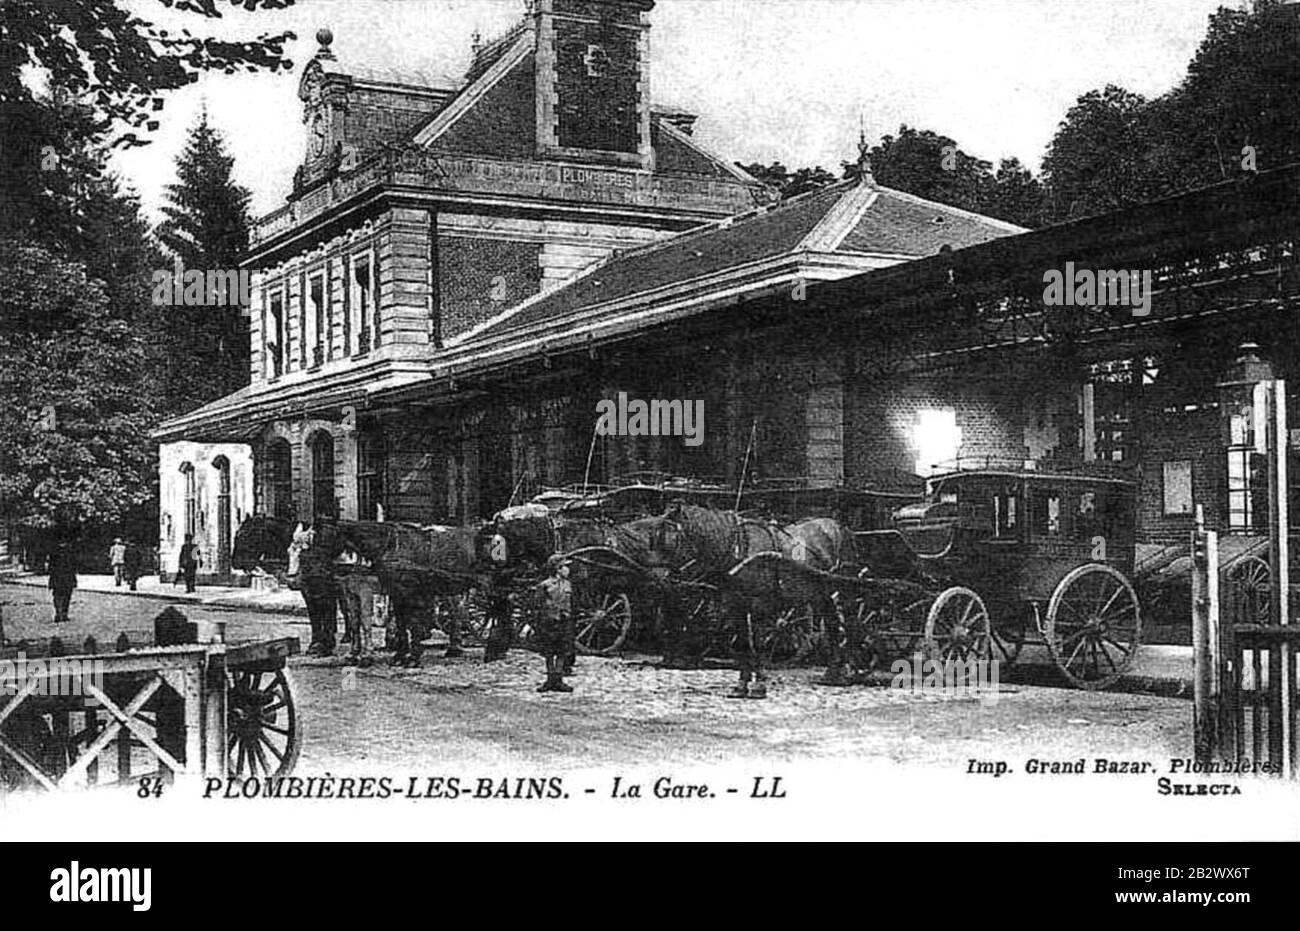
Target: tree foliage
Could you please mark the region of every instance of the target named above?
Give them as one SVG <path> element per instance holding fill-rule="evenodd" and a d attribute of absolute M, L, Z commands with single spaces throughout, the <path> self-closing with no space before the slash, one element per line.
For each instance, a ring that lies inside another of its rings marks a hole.
<path fill-rule="evenodd" d="M 1300 7 L 1275 0 L 1259 0 L 1251 11 L 1222 8 L 1211 16 L 1207 32 L 1180 85 L 1153 101 L 1114 86 L 1085 94 L 1067 114 L 1050 147 L 1043 166 L 1057 222 L 1097 214 L 1241 176 L 1243 171 L 1280 167 L 1300 160 Z"/>
<path fill-rule="evenodd" d="M 0 325 L 0 396 L 7 400 L 0 408 L 0 510 L 19 524 L 36 528 L 73 527 L 114 522 L 151 498 L 155 458 L 146 440 L 152 420 L 145 383 L 144 344 L 129 322 L 114 316 L 103 284 L 88 277 L 83 264 L 63 259 L 43 247 L 0 240 Z"/>
<path fill-rule="evenodd" d="M 767 165 L 755 163 L 746 165 L 738 163 L 742 169 L 778 192 L 781 199 L 786 200 L 822 188 L 839 180 L 835 175 L 820 166 L 813 168 L 802 168 L 792 172 L 779 160 Z"/>
<path fill-rule="evenodd" d="M 160 331 L 151 304 L 152 272 L 169 264 L 151 237 L 136 198 L 124 192 L 105 167 L 113 146 L 144 144 L 158 122 L 167 94 L 196 80 L 200 72 L 290 68 L 283 46 L 294 34 L 262 35 L 250 41 L 229 41 L 158 28 L 142 14 L 146 0 L 0 0 L 0 399 L 0 516 L 25 527 L 88 532 L 134 517 L 144 527 L 156 505 L 156 447 L 150 438 L 170 376 L 167 341 L 151 338 Z M 194 16 L 195 24 L 220 17 L 223 8 L 276 9 L 292 5 L 292 0 L 156 0 L 159 6 Z"/>
<path fill-rule="evenodd" d="M 208 123 L 206 111 L 192 129 L 186 147 L 177 161 L 177 182 L 166 187 L 165 219 L 156 230 L 157 237 L 173 258 L 179 258 L 184 268 L 204 271 L 237 269 L 249 245 L 249 191 L 233 182 L 234 159 L 227 154 L 221 135 Z M 249 351 L 247 328 L 241 307 L 228 305 L 204 307 L 168 306 L 161 309 L 166 317 L 157 321 L 157 332 L 165 350 L 164 407 L 169 413 L 182 413 L 230 393 L 248 383 Z"/>

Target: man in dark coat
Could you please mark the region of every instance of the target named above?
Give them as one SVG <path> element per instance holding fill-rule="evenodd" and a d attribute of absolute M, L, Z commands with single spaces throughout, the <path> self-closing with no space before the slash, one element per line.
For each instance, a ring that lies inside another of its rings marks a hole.
<path fill-rule="evenodd" d="M 563 681 L 565 669 L 573 652 L 576 635 L 575 623 L 572 611 L 572 587 L 569 577 L 569 567 L 560 556 L 552 556 L 548 562 L 549 577 L 537 586 L 538 604 L 538 627 L 535 647 L 546 659 L 546 680 L 537 690 L 542 693 L 557 692 L 568 693 L 574 690 Z"/>
<path fill-rule="evenodd" d="M 144 574 L 144 554 L 142 549 L 139 545 L 132 543 L 126 546 L 123 568 L 123 576 L 129 587 L 129 591 L 136 591 L 139 578 Z"/>
<path fill-rule="evenodd" d="M 193 534 L 186 534 L 184 543 L 179 553 L 179 570 L 185 581 L 186 591 L 191 594 L 196 591 L 196 579 L 199 562 L 198 546 L 193 543 Z"/>
<path fill-rule="evenodd" d="M 54 622 L 65 622 L 69 620 L 69 612 L 72 595 L 77 585 L 75 552 L 69 541 L 63 539 L 55 547 L 49 558 L 49 587 L 52 592 L 55 614 Z"/>
<path fill-rule="evenodd" d="M 306 653 L 312 656 L 332 656 L 335 652 L 338 608 L 338 588 L 334 573 L 333 560 L 323 547 L 312 546 L 309 542 L 300 552 L 298 563 L 299 586 L 304 598 L 311 624 L 311 642 Z"/>

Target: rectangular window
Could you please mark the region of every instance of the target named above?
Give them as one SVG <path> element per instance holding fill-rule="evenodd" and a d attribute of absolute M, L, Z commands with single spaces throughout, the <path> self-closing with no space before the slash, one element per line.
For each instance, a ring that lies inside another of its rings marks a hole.
<path fill-rule="evenodd" d="M 1170 461 L 1163 463 L 1163 508 L 1165 516 L 1191 515 L 1193 511 L 1192 461 Z"/>
<path fill-rule="evenodd" d="M 358 436 L 358 515 L 360 520 L 371 521 L 379 519 L 383 498 L 383 475 L 384 469 L 383 438 L 371 435 L 363 434 Z"/>
<path fill-rule="evenodd" d="M 328 320 L 325 310 L 325 283 L 323 273 L 309 278 L 309 297 L 310 319 L 308 351 L 309 364 L 313 368 L 319 368 L 326 360 L 325 340 L 328 324 Z"/>
<path fill-rule="evenodd" d="M 269 300 L 268 318 L 268 326 L 264 336 L 265 350 L 268 362 L 268 378 L 277 378 L 284 372 L 284 332 L 285 328 L 283 292 L 278 290 L 271 293 Z"/>
<path fill-rule="evenodd" d="M 962 432 L 957 423 L 956 409 L 929 409 L 920 411 L 913 427 L 913 445 L 916 451 L 915 470 L 917 475 L 928 476 L 950 469 L 960 456 Z"/>
<path fill-rule="evenodd" d="M 1132 413 L 1136 390 L 1134 360 L 1113 360 L 1089 366 L 1089 383 L 1092 389 L 1092 408 L 1095 458 L 1102 461 L 1129 462 L 1136 457 L 1135 438 L 1132 433 Z"/>
<path fill-rule="evenodd" d="M 1227 483 L 1229 524 L 1230 530 L 1247 531 L 1254 527 L 1254 521 L 1251 478 L 1251 465 L 1252 447 L 1230 448 L 1227 453 Z"/>
<path fill-rule="evenodd" d="M 373 254 L 368 252 L 353 256 L 351 264 L 352 268 L 352 302 L 355 321 L 356 343 L 355 354 L 364 354 L 378 344 L 373 283 Z"/>

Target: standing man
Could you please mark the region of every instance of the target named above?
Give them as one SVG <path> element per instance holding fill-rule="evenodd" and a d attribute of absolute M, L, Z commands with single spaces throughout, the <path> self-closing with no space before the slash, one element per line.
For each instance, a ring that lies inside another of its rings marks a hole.
<path fill-rule="evenodd" d="M 110 565 L 114 575 L 115 587 L 120 587 L 123 581 L 127 550 L 122 538 L 117 537 L 110 548 L 109 553 Z"/>
<path fill-rule="evenodd" d="M 561 556 L 551 556 L 547 563 L 550 576 L 537 586 L 540 597 L 537 645 L 546 662 L 546 680 L 537 690 L 543 693 L 556 692 L 569 693 L 574 690 L 563 679 L 566 664 L 574 649 L 576 630 L 572 610 L 572 586 L 569 580 L 569 567 Z"/>
<path fill-rule="evenodd" d="M 200 558 L 198 548 L 193 542 L 193 534 L 186 534 L 179 556 L 179 569 L 184 578 L 187 593 L 194 593 L 196 589 L 196 579 Z"/>
<path fill-rule="evenodd" d="M 52 592 L 55 614 L 54 622 L 68 622 L 70 605 L 73 592 L 77 585 L 75 553 L 70 541 L 65 538 L 59 540 L 49 558 L 49 587 Z"/>
<path fill-rule="evenodd" d="M 129 591 L 136 591 L 139 578 L 144 574 L 144 555 L 142 549 L 139 545 L 132 543 L 126 547 L 123 569 L 123 576 L 129 587 Z"/>
<path fill-rule="evenodd" d="M 338 585 L 334 575 L 334 564 L 325 547 L 316 545 L 316 534 L 314 530 L 295 535 L 295 546 L 299 546 L 297 562 L 297 575 L 311 623 L 311 641 L 306 655 L 318 657 L 331 657 L 335 652 L 338 606 Z M 294 564 L 291 558 L 291 573 Z"/>

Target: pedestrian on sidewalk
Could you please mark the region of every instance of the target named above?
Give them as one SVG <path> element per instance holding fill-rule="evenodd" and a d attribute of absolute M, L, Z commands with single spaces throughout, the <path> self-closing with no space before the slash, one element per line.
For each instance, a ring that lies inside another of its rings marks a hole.
<path fill-rule="evenodd" d="M 180 573 L 184 578 L 187 593 L 194 593 L 196 589 L 196 583 L 197 573 L 201 558 L 198 547 L 193 543 L 193 534 L 186 534 L 179 556 L 179 567 Z"/>
<path fill-rule="evenodd" d="M 127 544 L 123 567 L 123 576 L 131 592 L 137 591 L 137 584 L 139 579 L 144 573 L 144 556 L 142 548 L 135 543 Z"/>
<path fill-rule="evenodd" d="M 54 621 L 58 623 L 67 622 L 69 618 L 70 603 L 73 593 L 77 586 L 76 563 L 76 556 L 70 540 L 62 539 L 56 545 L 49 558 L 48 569 L 48 584 L 51 589 L 55 613 Z"/>
<path fill-rule="evenodd" d="M 122 538 L 117 536 L 109 550 L 109 561 L 113 572 L 115 587 L 121 587 L 123 580 L 126 560 L 127 548 Z"/>
<path fill-rule="evenodd" d="M 537 647 L 546 659 L 546 680 L 537 690 L 542 693 L 557 692 L 568 693 L 574 690 L 564 682 L 565 667 L 574 649 L 576 630 L 572 609 L 572 586 L 569 580 L 569 566 L 561 556 L 552 556 L 546 563 L 550 576 L 538 586 L 539 597 Z"/>

